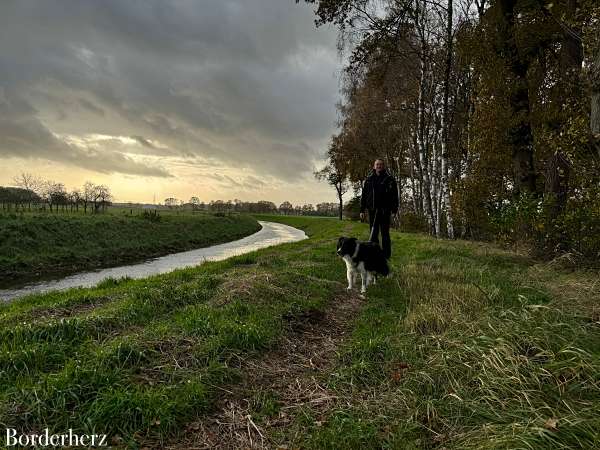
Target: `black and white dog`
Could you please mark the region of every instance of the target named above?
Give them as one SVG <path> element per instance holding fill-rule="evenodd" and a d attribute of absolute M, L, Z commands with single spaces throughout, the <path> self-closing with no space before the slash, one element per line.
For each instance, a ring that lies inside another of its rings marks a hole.
<path fill-rule="evenodd" d="M 378 244 L 373 242 L 359 242 L 356 238 L 340 237 L 337 246 L 337 254 L 343 258 L 346 264 L 347 270 L 348 290 L 351 290 L 354 286 L 356 276 L 360 273 L 361 279 L 361 294 L 365 293 L 368 286 L 371 282 L 375 284 L 377 275 L 387 276 L 389 273 L 389 268 L 385 257 L 382 250 Z"/>

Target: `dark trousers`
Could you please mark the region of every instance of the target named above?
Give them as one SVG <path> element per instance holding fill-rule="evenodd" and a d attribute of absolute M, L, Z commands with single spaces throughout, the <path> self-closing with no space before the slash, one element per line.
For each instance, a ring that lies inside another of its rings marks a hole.
<path fill-rule="evenodd" d="M 379 244 L 379 232 L 381 231 L 382 240 L 381 245 L 385 258 L 389 259 L 391 255 L 391 242 L 389 230 L 390 230 L 391 215 L 391 211 L 387 210 L 369 210 L 369 221 L 371 233 L 371 241 Z M 375 229 L 373 227 L 375 223 Z"/>

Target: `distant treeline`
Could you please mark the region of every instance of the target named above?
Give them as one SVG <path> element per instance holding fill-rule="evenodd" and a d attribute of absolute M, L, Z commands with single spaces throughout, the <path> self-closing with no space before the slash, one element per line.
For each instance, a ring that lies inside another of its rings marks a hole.
<path fill-rule="evenodd" d="M 0 187 L 0 204 L 3 211 L 33 210 L 66 211 L 79 211 L 80 206 L 86 214 L 88 209 L 92 212 L 104 211 L 112 203 L 112 195 L 108 186 L 95 184 L 89 181 L 85 182 L 81 189 L 77 188 L 70 191 L 66 189 L 64 184 L 50 180 L 46 180 L 28 173 L 24 173 L 14 178 L 15 187 Z"/>
<path fill-rule="evenodd" d="M 0 187 L 0 206 L 3 211 L 77 211 L 81 209 L 84 213 L 105 211 L 107 207 L 113 205 L 113 197 L 109 187 L 88 181 L 80 188 L 75 188 L 69 191 L 63 183 L 43 179 L 37 176 L 27 173 L 23 173 L 13 179 L 14 187 Z M 200 201 L 199 197 L 194 196 L 187 202 L 171 197 L 165 199 L 163 204 L 118 203 L 114 206 L 132 208 L 182 210 L 189 210 L 213 212 L 224 212 L 265 213 L 292 215 L 327 216 L 337 216 L 339 211 L 339 204 L 326 202 L 315 204 L 293 205 L 290 201 L 285 201 L 278 206 L 274 202 L 262 200 L 255 202 L 242 201 L 238 199 L 225 201 L 221 200 L 206 202 Z"/>
<path fill-rule="evenodd" d="M 199 210 L 213 212 L 235 212 L 258 213 L 277 213 L 287 215 L 330 216 L 334 217 L 338 215 L 339 207 L 337 203 L 323 202 L 315 205 L 311 204 L 295 205 L 288 201 L 285 201 L 278 206 L 274 202 L 262 200 L 255 202 L 248 202 L 237 199 L 225 201 L 221 200 L 206 202 L 201 202 L 198 197 L 191 197 L 187 203 L 172 197 L 164 200 L 164 207 L 171 209 L 186 209 Z"/>

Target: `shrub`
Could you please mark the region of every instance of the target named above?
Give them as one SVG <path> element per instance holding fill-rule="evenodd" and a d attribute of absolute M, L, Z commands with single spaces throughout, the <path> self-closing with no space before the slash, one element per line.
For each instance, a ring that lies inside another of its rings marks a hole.
<path fill-rule="evenodd" d="M 157 210 L 144 210 L 141 216 L 143 219 L 148 220 L 152 222 L 157 222 L 161 220 L 161 216 L 159 214 Z"/>

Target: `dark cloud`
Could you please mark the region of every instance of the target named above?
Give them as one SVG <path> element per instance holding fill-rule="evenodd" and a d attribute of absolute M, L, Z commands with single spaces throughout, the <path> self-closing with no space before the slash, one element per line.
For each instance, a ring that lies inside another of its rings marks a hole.
<path fill-rule="evenodd" d="M 323 152 L 320 147 L 334 127 L 337 61 L 334 30 L 314 30 L 312 9 L 289 0 L 221 0 L 217 1 L 115 0 L 20 0 L 3 3 L 0 25 L 0 86 L 5 97 L 10 96 L 21 106 L 6 108 L 7 118 L 0 118 L 2 131 L 8 133 L 0 142 L 0 156 L 15 155 L 15 140 L 27 149 L 26 155 L 63 161 L 68 157 L 72 163 L 91 168 L 99 158 L 97 170 L 133 173 L 152 172 L 159 177 L 168 173 L 164 168 L 151 168 L 133 160 L 124 153 L 215 159 L 239 168 L 248 167 L 284 179 L 294 179 L 311 172 L 314 160 Z M 87 151 L 64 142 L 55 135 L 91 135 L 131 136 L 139 145 L 129 150 L 116 144 L 110 150 L 97 144 Z"/>
<path fill-rule="evenodd" d="M 25 158 L 41 158 L 60 162 L 103 173 L 118 172 L 138 175 L 164 177 L 170 176 L 167 170 L 159 167 L 153 167 L 137 162 L 124 154 L 92 148 L 80 148 L 57 137 L 37 118 L 36 109 L 19 97 L 13 97 L 3 91 L 0 97 L 0 148 L 3 156 Z"/>

